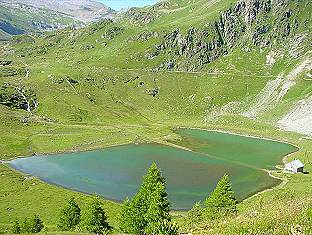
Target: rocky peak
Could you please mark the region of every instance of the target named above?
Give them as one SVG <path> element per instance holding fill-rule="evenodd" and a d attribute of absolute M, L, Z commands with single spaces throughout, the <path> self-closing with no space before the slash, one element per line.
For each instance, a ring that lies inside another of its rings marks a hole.
<path fill-rule="evenodd" d="M 297 26 L 292 22 L 298 22 L 289 6 L 288 1 L 284 0 L 270 1 L 272 0 L 240 0 L 233 6 L 222 12 L 216 20 L 211 22 L 207 22 L 205 27 L 201 28 L 190 27 L 185 35 L 179 29 L 175 29 L 165 35 L 163 41 L 160 45 L 156 45 L 152 50 L 152 52 L 147 54 L 148 58 L 152 59 L 161 54 L 169 54 L 171 58 L 169 56 L 170 65 L 174 64 L 174 69 L 183 70 L 198 70 L 205 64 L 212 62 L 222 55 L 229 53 L 235 47 L 254 47 L 252 46 L 266 47 L 282 41 L 291 34 L 292 29 L 294 32 Z M 167 69 L 168 61 L 161 65 L 156 69 Z M 173 69 L 171 65 L 170 69 Z"/>

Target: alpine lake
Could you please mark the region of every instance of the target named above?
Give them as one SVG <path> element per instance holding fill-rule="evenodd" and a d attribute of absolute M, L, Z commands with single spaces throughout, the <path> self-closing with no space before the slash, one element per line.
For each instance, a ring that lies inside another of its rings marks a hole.
<path fill-rule="evenodd" d="M 281 164 L 284 156 L 298 150 L 296 146 L 276 141 L 249 137 L 219 132 L 194 129 L 179 129 L 175 132 L 182 138 L 173 143 L 184 148 L 179 148 L 158 144 L 131 144 L 85 152 L 67 153 L 43 156 L 36 156 L 16 159 L 9 162 L 10 166 L 20 171 L 37 177 L 48 183 L 59 185 L 69 189 L 91 194 L 95 193 L 111 200 L 122 201 L 133 196 L 137 191 L 142 181 L 142 177 L 153 162 L 157 163 L 166 179 L 168 196 L 173 209 L 187 209 L 192 207 L 194 202 L 202 201 L 212 192 L 220 178 L 225 174 L 229 174 L 237 199 L 242 200 L 264 189 L 278 185 L 281 181 L 270 176 L 267 171 L 275 169 L 275 165 Z"/>

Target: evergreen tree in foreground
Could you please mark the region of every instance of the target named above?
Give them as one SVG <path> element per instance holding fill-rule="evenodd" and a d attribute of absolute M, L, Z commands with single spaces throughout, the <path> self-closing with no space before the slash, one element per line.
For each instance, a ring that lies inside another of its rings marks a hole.
<path fill-rule="evenodd" d="M 20 234 L 21 232 L 21 227 L 17 219 L 16 221 L 14 221 L 12 228 L 12 233 L 15 234 Z"/>
<path fill-rule="evenodd" d="M 202 222 L 204 218 L 203 215 L 204 209 L 202 207 L 201 202 L 196 202 L 193 207 L 193 208 L 190 209 L 187 214 L 187 225 L 191 230 L 194 229 L 195 226 Z"/>
<path fill-rule="evenodd" d="M 13 226 L 12 231 L 14 234 L 25 233 L 37 233 L 41 232 L 44 227 L 42 220 L 40 219 L 38 215 L 35 215 L 31 218 L 25 218 L 23 222 L 21 224 L 17 221 L 14 222 Z"/>
<path fill-rule="evenodd" d="M 135 234 L 176 235 L 178 229 L 171 221 L 171 217 L 169 213 L 170 209 L 170 204 L 167 198 L 166 187 L 166 182 L 160 171 L 154 162 L 149 169 L 147 175 L 143 177 L 143 182 L 137 194 L 133 197 L 131 201 L 127 200 L 126 201 L 123 206 L 120 218 L 120 226 L 123 231 L 128 233 Z"/>
<path fill-rule="evenodd" d="M 221 214 L 225 214 L 226 215 L 230 213 L 237 212 L 237 201 L 234 196 L 234 192 L 231 185 L 229 177 L 225 174 L 220 180 L 218 183 L 216 188 L 206 200 L 205 202 L 207 213 L 213 217 L 217 216 Z"/>
<path fill-rule="evenodd" d="M 58 225 L 59 228 L 64 231 L 72 230 L 80 223 L 81 219 L 81 211 L 79 207 L 74 198 L 72 198 L 68 200 L 68 203 L 63 210 L 62 210 L 60 219 Z"/>
<path fill-rule="evenodd" d="M 30 229 L 30 228 L 29 224 L 30 226 L 29 219 L 27 218 L 25 218 L 23 222 L 21 224 L 21 232 L 24 233 L 29 233 Z"/>
<path fill-rule="evenodd" d="M 39 233 L 44 227 L 42 220 L 40 219 L 38 215 L 34 215 L 34 217 L 33 218 L 29 220 L 29 231 L 27 232 L 34 233 Z"/>
<path fill-rule="evenodd" d="M 86 214 L 86 217 L 84 221 L 84 224 L 87 230 L 92 233 L 99 234 L 104 234 L 108 233 L 111 228 L 109 224 L 107 221 L 107 217 L 103 208 L 102 208 L 98 198 L 96 196 L 90 205 Z"/>

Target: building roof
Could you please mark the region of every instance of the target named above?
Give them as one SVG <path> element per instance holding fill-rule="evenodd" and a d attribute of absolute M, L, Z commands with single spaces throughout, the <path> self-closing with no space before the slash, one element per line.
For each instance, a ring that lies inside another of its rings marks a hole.
<path fill-rule="evenodd" d="M 304 164 L 299 160 L 295 160 L 291 162 L 286 164 L 285 167 L 285 169 L 290 169 L 295 170 L 299 168 L 304 167 Z"/>

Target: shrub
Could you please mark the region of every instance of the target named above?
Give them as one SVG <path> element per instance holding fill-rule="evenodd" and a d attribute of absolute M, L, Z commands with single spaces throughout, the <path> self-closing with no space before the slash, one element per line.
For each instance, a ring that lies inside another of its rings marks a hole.
<path fill-rule="evenodd" d="M 204 210 L 201 205 L 201 202 L 196 202 L 198 203 L 195 203 L 192 209 L 188 211 L 187 218 L 187 223 L 189 228 L 191 229 L 195 228 L 193 227 L 203 221 L 203 212 Z"/>
<path fill-rule="evenodd" d="M 25 233 L 29 233 L 30 229 L 29 219 L 27 218 L 25 218 L 21 224 L 21 232 Z"/>
<path fill-rule="evenodd" d="M 34 215 L 33 217 L 29 219 L 30 218 L 25 218 L 21 225 L 19 226 L 17 223 L 19 222 L 15 222 L 15 223 L 13 226 L 16 232 L 14 233 L 18 233 L 18 225 L 19 227 L 19 233 L 37 233 L 41 232 L 44 227 L 42 220 L 40 219 L 38 215 Z"/>

